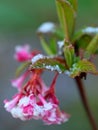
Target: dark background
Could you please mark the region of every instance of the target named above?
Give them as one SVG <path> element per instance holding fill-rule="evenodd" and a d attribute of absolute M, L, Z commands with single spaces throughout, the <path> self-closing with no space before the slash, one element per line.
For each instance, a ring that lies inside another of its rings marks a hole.
<path fill-rule="evenodd" d="M 71 114 L 71 118 L 70 118 L 69 122 L 65 123 L 61 125 L 55 125 L 49 126 L 43 125 L 42 121 L 37 121 L 33 120 L 24 122 L 19 120 L 20 119 L 15 119 L 7 112 L 5 110 L 3 106 L 3 100 L 6 98 L 11 99 L 12 96 L 16 93 L 15 89 L 11 87 L 10 81 L 14 76 L 15 70 L 18 65 L 14 60 L 13 57 L 14 52 L 14 48 L 16 45 L 20 45 L 28 43 L 32 46 L 32 49 L 39 49 L 43 51 L 41 47 L 40 42 L 36 34 L 36 30 L 39 25 L 44 22 L 48 21 L 52 21 L 58 23 L 58 19 L 57 17 L 55 4 L 55 0 L 4 0 L 0 0 L 0 130 L 36 130 L 47 130 L 64 130 L 62 129 L 71 130 L 90 130 L 90 125 L 87 118 L 86 114 L 81 103 L 81 102 L 77 88 L 74 81 L 68 77 L 64 75 L 60 75 L 57 82 L 56 86 L 57 90 L 57 95 L 60 101 L 60 105 L 62 109 Z M 84 26 L 98 26 L 98 0 L 79 0 L 78 3 L 78 13 L 77 24 L 76 29 L 80 28 Z M 88 75 L 87 80 L 83 82 L 85 82 L 85 87 L 90 105 L 92 109 L 94 116 L 98 123 L 98 77 L 92 76 L 93 75 Z M 48 85 L 52 79 L 52 75 L 49 71 L 49 73 L 47 73 L 47 79 L 45 75 L 44 77 L 46 82 Z M 95 62 L 98 67 L 98 57 L 96 57 Z"/>

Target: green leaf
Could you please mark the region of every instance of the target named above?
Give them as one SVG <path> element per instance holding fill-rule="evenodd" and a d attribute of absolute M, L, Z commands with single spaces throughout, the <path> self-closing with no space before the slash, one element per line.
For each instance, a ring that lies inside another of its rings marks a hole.
<path fill-rule="evenodd" d="M 43 48 L 46 53 L 46 54 L 51 55 L 53 55 L 53 53 L 51 49 L 48 44 L 42 36 L 40 36 L 40 38 L 41 44 Z"/>
<path fill-rule="evenodd" d="M 57 9 L 60 22 L 61 26 L 61 27 L 64 31 L 65 35 L 65 39 L 68 41 L 70 41 L 71 38 L 74 30 L 75 20 L 76 14 L 70 2 L 66 0 L 56 0 Z"/>
<path fill-rule="evenodd" d="M 76 42 L 76 46 L 77 48 L 81 48 L 85 50 L 86 50 L 87 47 L 92 39 L 92 36 L 85 34 L 83 36 L 79 38 Z"/>
<path fill-rule="evenodd" d="M 96 34 L 94 38 L 93 38 L 89 44 L 86 49 L 87 53 L 92 54 L 93 54 L 97 51 L 98 47 L 98 34 Z"/>
<path fill-rule="evenodd" d="M 95 65 L 89 61 L 88 61 L 84 59 L 74 64 L 73 65 L 71 69 L 70 70 L 70 76 L 73 78 L 80 75 L 82 72 L 96 74 L 98 74 L 98 70 L 97 72 Z"/>
<path fill-rule="evenodd" d="M 57 46 L 56 37 L 55 39 L 54 37 L 50 39 L 50 48 L 52 52 L 54 55 L 57 54 Z"/>
<path fill-rule="evenodd" d="M 63 40 L 64 38 L 64 33 L 60 27 L 57 27 L 54 31 L 54 32 L 55 38 L 56 36 L 59 40 Z"/>
<path fill-rule="evenodd" d="M 66 67 L 64 63 L 63 63 L 58 59 L 46 57 L 44 56 L 43 58 L 39 59 L 31 65 L 31 69 L 44 69 L 52 71 L 56 71 L 60 73 L 63 73 L 66 69 Z"/>
<path fill-rule="evenodd" d="M 70 68 L 72 65 L 73 64 L 75 55 L 74 48 L 72 45 L 67 45 L 69 46 L 65 46 L 64 49 L 64 54 L 67 66 Z"/>
<path fill-rule="evenodd" d="M 95 53 L 96 54 L 98 54 L 98 48 Z"/>
<path fill-rule="evenodd" d="M 77 0 L 68 0 L 71 4 L 72 5 L 75 12 L 77 12 L 77 8 L 78 4 L 77 5 Z"/>
<path fill-rule="evenodd" d="M 30 62 L 25 62 L 21 64 L 16 71 L 16 74 L 15 74 L 17 78 L 28 66 L 32 63 Z"/>

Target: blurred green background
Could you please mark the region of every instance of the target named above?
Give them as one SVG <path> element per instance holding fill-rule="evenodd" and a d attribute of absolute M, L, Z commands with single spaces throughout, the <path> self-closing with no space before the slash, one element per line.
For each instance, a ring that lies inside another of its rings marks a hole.
<path fill-rule="evenodd" d="M 70 118 L 69 122 L 63 124 L 58 126 L 48 126 L 43 125 L 41 121 L 37 121 L 31 120 L 32 121 L 23 122 L 18 119 L 13 119 L 10 114 L 5 111 L 3 107 L 3 100 L 6 98 L 10 99 L 14 94 L 16 90 L 11 88 L 10 85 L 10 79 L 12 79 L 14 75 L 15 70 L 18 65 L 13 59 L 13 57 L 14 49 L 15 45 L 29 43 L 32 47 L 34 49 L 38 49 L 42 50 L 40 43 L 37 36 L 36 35 L 36 30 L 37 28 L 42 22 L 51 21 L 58 23 L 58 19 L 57 17 L 55 4 L 55 0 L 4 0 L 0 0 L 0 85 L 0 130 L 13 130 L 11 129 L 18 130 L 47 130 L 91 130 L 90 125 L 86 116 L 86 114 L 81 103 L 80 97 L 79 96 L 78 91 L 73 80 L 63 75 L 59 76 L 59 78 L 57 82 L 57 93 L 58 97 L 60 100 L 60 104 L 62 109 L 71 114 L 71 118 Z M 82 27 L 87 25 L 90 26 L 98 26 L 98 0 L 78 0 L 78 13 L 77 24 L 76 28 Z M 98 124 L 98 100 L 97 102 L 98 96 L 98 77 L 88 75 L 88 77 L 86 81 L 84 81 L 85 83 L 87 94 L 91 108 L 92 108 L 94 115 Z M 48 78 L 44 77 L 47 83 L 48 84 L 52 78 L 50 73 L 48 73 L 47 77 Z M 98 67 L 98 56 L 95 61 L 95 62 Z"/>
<path fill-rule="evenodd" d="M 40 1 L 36 0 L 37 1 L 33 0 L 14 0 L 0 0 L 0 29 L 1 31 L 10 32 L 22 31 L 31 30 L 35 30 L 38 26 L 40 24 L 45 21 L 51 21 L 58 22 L 55 5 L 55 0 L 44 0 Z M 97 20 L 98 9 L 97 11 L 98 5 L 98 1 L 96 0 L 78 0 L 78 6 L 79 4 L 78 13 L 78 18 L 77 20 L 78 26 L 87 25 L 97 25 L 98 19 Z"/>

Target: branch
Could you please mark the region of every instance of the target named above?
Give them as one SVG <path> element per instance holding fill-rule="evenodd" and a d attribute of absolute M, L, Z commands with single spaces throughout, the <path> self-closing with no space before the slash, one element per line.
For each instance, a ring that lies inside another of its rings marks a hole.
<path fill-rule="evenodd" d="M 90 123 L 92 127 L 92 130 L 98 130 L 97 127 L 97 126 L 93 117 L 93 115 L 90 109 L 87 99 L 86 94 L 84 88 L 84 86 L 80 78 L 81 77 L 76 77 L 75 80 L 80 93 L 81 99 L 86 112 Z"/>

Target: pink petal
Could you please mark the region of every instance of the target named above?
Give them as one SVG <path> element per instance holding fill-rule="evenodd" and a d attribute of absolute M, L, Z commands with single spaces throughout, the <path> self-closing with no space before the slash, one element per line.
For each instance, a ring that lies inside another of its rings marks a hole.
<path fill-rule="evenodd" d="M 10 112 L 11 109 L 15 107 L 15 106 L 19 100 L 20 96 L 20 94 L 18 94 L 14 97 L 13 98 L 11 101 L 5 100 L 4 101 L 5 105 L 4 106 L 6 110 Z"/>
<path fill-rule="evenodd" d="M 22 46 L 16 46 L 15 50 L 16 52 L 14 56 L 14 57 L 17 61 L 21 62 L 25 61 L 30 60 L 31 57 L 32 59 L 32 56 L 29 50 L 30 49 L 29 45 L 26 45 Z"/>
<path fill-rule="evenodd" d="M 17 78 L 12 80 L 11 82 L 12 86 L 18 89 L 19 90 L 20 90 L 26 77 L 28 74 L 28 72 L 25 72 L 24 74 Z"/>

